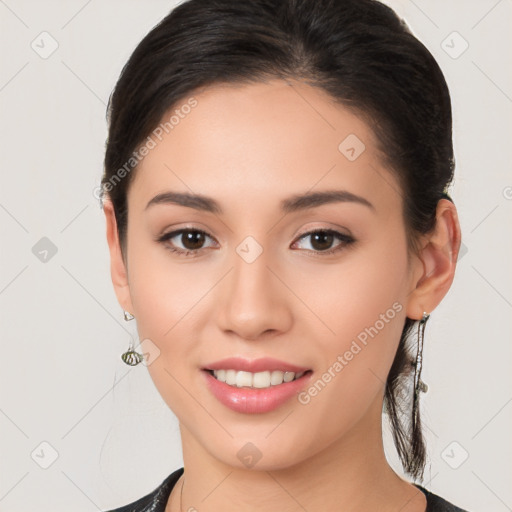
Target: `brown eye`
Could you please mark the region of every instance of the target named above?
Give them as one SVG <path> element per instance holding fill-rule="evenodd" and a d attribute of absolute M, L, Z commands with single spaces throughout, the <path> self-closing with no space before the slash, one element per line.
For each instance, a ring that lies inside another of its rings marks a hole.
<path fill-rule="evenodd" d="M 180 255 L 189 255 L 195 253 L 199 254 L 200 251 L 205 248 L 204 245 L 207 238 L 213 239 L 212 237 L 202 230 L 194 229 L 181 229 L 163 235 L 157 239 L 157 242 L 164 243 L 166 248 Z"/>
<path fill-rule="evenodd" d="M 333 242 L 335 238 L 331 233 L 323 231 L 319 231 L 311 235 L 311 243 L 312 247 L 316 250 L 323 251 L 331 248 Z"/>
<path fill-rule="evenodd" d="M 310 238 L 310 248 L 305 248 L 313 252 L 327 254 L 331 254 L 355 242 L 355 238 L 333 230 L 317 230 L 315 231 L 309 232 L 302 235 L 299 240 Z M 339 240 L 339 243 L 333 247 L 334 240 Z"/>
<path fill-rule="evenodd" d="M 205 235 L 203 232 L 195 231 L 184 231 L 181 235 L 181 241 L 183 245 L 184 245 L 186 249 L 195 250 L 200 249 L 205 239 Z"/>

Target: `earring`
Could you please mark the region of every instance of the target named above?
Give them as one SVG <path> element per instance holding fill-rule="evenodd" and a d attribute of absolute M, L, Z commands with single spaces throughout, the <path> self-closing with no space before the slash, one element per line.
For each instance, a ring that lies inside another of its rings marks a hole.
<path fill-rule="evenodd" d="M 422 318 L 419 322 L 417 344 L 417 353 L 414 365 L 415 369 L 414 376 L 414 387 L 413 408 L 413 412 L 412 416 L 413 420 L 413 430 L 415 426 L 418 419 L 418 404 L 420 392 L 428 392 L 428 385 L 421 380 L 421 374 L 423 358 L 423 354 L 424 332 L 426 324 L 430 316 L 427 312 L 423 312 Z"/>
<path fill-rule="evenodd" d="M 418 330 L 417 347 L 417 353 L 416 358 L 415 365 L 414 387 L 416 396 L 420 392 L 428 392 L 428 385 L 421 380 L 421 374 L 423 358 L 423 354 L 424 334 L 426 324 L 430 316 L 427 312 L 423 312 L 422 318 L 419 322 Z"/>
<path fill-rule="evenodd" d="M 135 351 L 135 348 L 133 344 L 133 339 L 131 339 L 128 350 L 121 355 L 121 360 L 122 359 L 124 363 L 130 366 L 135 366 L 143 361 L 143 355 Z M 135 317 L 130 313 L 124 310 L 124 320 L 127 321 L 133 320 Z"/>

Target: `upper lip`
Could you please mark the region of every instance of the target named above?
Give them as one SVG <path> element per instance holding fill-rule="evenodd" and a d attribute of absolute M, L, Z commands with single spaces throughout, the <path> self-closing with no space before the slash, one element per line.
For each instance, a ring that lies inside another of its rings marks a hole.
<path fill-rule="evenodd" d="M 232 369 L 239 371 L 245 371 L 253 373 L 265 371 L 287 371 L 297 373 L 308 371 L 309 368 L 299 366 L 273 358 L 267 357 L 251 360 L 238 357 L 232 357 L 220 360 L 208 364 L 203 367 L 204 370 L 209 370 Z"/>

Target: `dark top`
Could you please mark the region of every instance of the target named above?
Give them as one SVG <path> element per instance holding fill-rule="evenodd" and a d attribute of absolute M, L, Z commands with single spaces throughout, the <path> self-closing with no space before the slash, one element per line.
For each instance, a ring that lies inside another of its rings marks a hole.
<path fill-rule="evenodd" d="M 106 512 L 164 512 L 168 499 L 173 488 L 177 481 L 183 473 L 184 468 L 182 467 L 171 474 L 155 489 L 145 496 L 136 501 L 121 507 Z M 430 492 L 418 485 L 415 486 L 426 495 L 427 503 L 426 512 L 468 512 L 448 502 L 442 498 Z"/>

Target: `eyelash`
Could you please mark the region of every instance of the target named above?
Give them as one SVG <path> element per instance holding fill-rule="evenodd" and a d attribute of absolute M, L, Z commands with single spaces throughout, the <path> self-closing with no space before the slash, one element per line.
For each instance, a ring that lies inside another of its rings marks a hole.
<path fill-rule="evenodd" d="M 316 229 L 302 234 L 297 240 L 298 241 L 309 236 L 319 233 L 333 235 L 343 243 L 336 246 L 334 248 L 323 251 L 305 249 L 308 251 L 320 256 L 330 255 L 342 250 L 356 241 L 353 237 L 336 231 L 331 229 Z M 206 248 L 202 248 L 195 250 L 185 250 L 170 246 L 164 243 L 178 235 L 185 233 L 200 233 L 208 237 L 214 239 L 208 233 L 200 229 L 185 228 L 161 235 L 156 241 L 164 244 L 165 248 L 181 257 L 186 257 L 192 255 L 196 255 Z"/>

